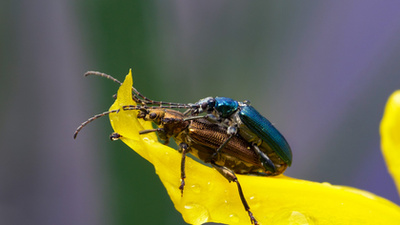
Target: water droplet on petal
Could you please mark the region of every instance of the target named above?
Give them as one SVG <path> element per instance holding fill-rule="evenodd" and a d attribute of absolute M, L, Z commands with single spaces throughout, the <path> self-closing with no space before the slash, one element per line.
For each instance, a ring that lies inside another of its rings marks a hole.
<path fill-rule="evenodd" d="M 239 218 L 238 215 L 234 214 L 230 214 L 232 215 L 229 215 L 229 218 L 232 224 L 237 223 L 239 222 Z"/>
<path fill-rule="evenodd" d="M 258 199 L 254 196 L 252 196 L 249 198 L 249 202 L 251 209 L 256 209 L 260 207 L 261 205 L 259 200 L 256 200 Z"/>
<path fill-rule="evenodd" d="M 181 214 L 185 217 L 186 222 L 187 221 L 189 221 L 194 224 L 202 224 L 208 222 L 209 218 L 209 211 L 204 207 L 198 204 L 193 203 L 189 203 L 184 206 L 184 211 L 186 212 Z"/>
<path fill-rule="evenodd" d="M 165 152 L 164 160 L 167 162 L 171 161 L 170 160 L 170 157 L 169 152 Z"/>
<path fill-rule="evenodd" d="M 315 225 L 314 220 L 313 220 L 309 217 L 302 213 L 297 211 L 293 211 L 290 216 L 289 219 L 290 224 L 307 225 Z"/>
<path fill-rule="evenodd" d="M 313 217 L 301 212 L 297 211 L 284 211 L 286 212 L 277 213 L 271 220 L 271 224 L 300 225 L 313 225 L 317 224 L 314 218 Z"/>
<path fill-rule="evenodd" d="M 191 190 L 195 193 L 197 194 L 201 192 L 201 186 L 197 184 L 193 184 L 192 186 L 191 184 Z"/>
<path fill-rule="evenodd" d="M 322 182 L 322 185 L 329 186 L 333 186 L 328 182 Z"/>
<path fill-rule="evenodd" d="M 147 137 L 143 137 L 142 140 L 146 142 L 150 142 L 150 139 Z"/>

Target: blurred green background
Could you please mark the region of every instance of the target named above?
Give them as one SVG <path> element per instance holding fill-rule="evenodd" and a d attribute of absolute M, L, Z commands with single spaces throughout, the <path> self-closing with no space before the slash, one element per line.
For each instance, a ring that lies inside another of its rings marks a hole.
<path fill-rule="evenodd" d="M 399 197 L 386 168 L 380 152 L 379 125 L 385 102 L 390 93 L 400 88 L 400 3 L 396 1 L 239 1 L 112 1 L 21 0 L 0 2 L 0 91 L 1 95 L 0 128 L 1 133 L 0 170 L 0 224 L 75 224 L 185 224 L 180 214 L 176 212 L 152 166 L 121 142 L 110 142 L 108 136 L 112 130 L 106 117 L 87 126 L 74 141 L 71 136 L 77 126 L 91 116 L 107 110 L 113 101 L 111 97 L 119 87 L 111 81 L 94 77 L 82 78 L 85 71 L 92 70 L 104 72 L 123 80 L 129 69 L 133 69 L 135 87 L 152 99 L 177 102 L 194 102 L 206 96 L 225 96 L 240 100 L 248 100 L 284 134 L 293 149 L 293 163 L 285 175 L 303 179 L 350 186 L 367 190 L 400 204 Z"/>

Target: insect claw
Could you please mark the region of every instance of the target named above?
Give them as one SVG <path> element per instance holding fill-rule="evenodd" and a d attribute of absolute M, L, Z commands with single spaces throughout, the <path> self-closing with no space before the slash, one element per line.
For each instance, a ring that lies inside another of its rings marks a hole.
<path fill-rule="evenodd" d="M 184 179 L 181 179 L 181 186 L 180 184 L 179 188 L 181 191 L 181 197 L 183 197 L 183 192 L 185 184 L 185 183 Z"/>
<path fill-rule="evenodd" d="M 119 140 L 120 136 L 121 137 L 123 136 L 119 134 L 114 132 L 114 133 L 111 134 L 109 138 L 110 138 L 111 141 L 114 141 Z"/>
<path fill-rule="evenodd" d="M 77 136 L 81 129 L 87 125 L 88 124 L 97 119 L 107 115 L 111 113 L 117 113 L 119 112 L 119 108 L 118 110 L 113 110 L 104 112 L 100 114 L 95 115 L 84 122 L 78 127 L 74 133 L 74 138 L 75 140 Z"/>
<path fill-rule="evenodd" d="M 248 214 L 250 218 L 251 222 L 251 224 L 258 225 L 259 225 L 257 221 L 254 217 L 252 213 L 248 210 Z"/>

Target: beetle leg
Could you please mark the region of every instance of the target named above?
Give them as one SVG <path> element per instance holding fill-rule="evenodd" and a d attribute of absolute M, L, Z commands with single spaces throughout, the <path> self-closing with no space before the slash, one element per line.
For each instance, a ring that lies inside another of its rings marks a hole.
<path fill-rule="evenodd" d="M 204 118 L 213 123 L 218 123 L 222 121 L 214 115 L 212 114 L 208 114 L 204 116 Z"/>
<path fill-rule="evenodd" d="M 224 123 L 221 123 L 221 119 L 218 119 L 215 115 L 211 114 L 207 114 L 205 115 L 189 116 L 185 117 L 184 120 L 184 121 L 200 119 L 205 119 L 212 123 L 219 123 L 219 125 L 229 126 Z"/>
<path fill-rule="evenodd" d="M 224 142 L 224 143 L 221 144 L 218 148 L 212 155 L 211 157 L 213 160 L 216 159 L 217 156 L 221 150 L 222 149 L 223 149 L 226 144 L 232 139 L 233 135 L 232 133 Z"/>
<path fill-rule="evenodd" d="M 163 132 L 164 129 L 162 128 L 155 128 L 157 129 L 153 129 L 143 130 L 139 131 L 140 136 L 141 134 L 145 134 L 153 132 L 158 132 L 156 133 L 161 132 Z"/>
<path fill-rule="evenodd" d="M 208 115 L 203 115 L 199 116 L 189 116 L 185 118 L 184 117 L 184 121 L 194 120 L 199 119 L 204 119 L 202 118 L 207 119 L 208 119 Z"/>
<path fill-rule="evenodd" d="M 181 196 L 183 196 L 183 192 L 185 184 L 185 181 L 184 181 L 186 177 L 185 172 L 185 164 L 186 154 L 188 153 L 189 149 L 189 147 L 187 143 L 182 142 L 182 143 L 179 144 L 179 152 L 183 153 L 182 154 L 181 165 L 181 186 L 180 184 L 179 188 L 181 191 Z"/>
<path fill-rule="evenodd" d="M 276 172 L 276 168 L 274 164 L 270 158 L 263 152 L 262 152 L 256 144 L 253 144 L 253 146 L 257 155 L 258 155 L 261 162 L 263 166 L 267 171 L 272 171 L 270 172 L 274 173 Z"/>
<path fill-rule="evenodd" d="M 240 198 L 245 209 L 247 211 L 250 218 L 252 224 L 258 225 L 258 223 L 256 219 L 255 219 L 245 198 L 240 184 L 238 180 L 233 171 L 232 171 L 226 167 L 218 165 L 213 161 L 211 161 L 212 166 L 221 174 L 230 182 L 232 181 L 236 183 L 237 185 Z"/>
<path fill-rule="evenodd" d="M 165 142 L 162 144 L 166 145 L 169 144 L 169 138 L 164 134 L 166 133 L 164 128 L 155 128 L 157 129 L 153 129 L 143 130 L 139 131 L 139 133 L 140 135 L 150 133 L 152 132 L 156 132 L 161 140 Z"/>
<path fill-rule="evenodd" d="M 109 137 L 111 141 L 115 141 L 119 139 L 119 138 L 123 136 L 118 133 L 114 132 L 109 136 Z"/>
<path fill-rule="evenodd" d="M 182 113 L 186 116 L 187 116 L 193 112 L 194 111 L 190 108 L 188 109 L 184 112 Z"/>
<path fill-rule="evenodd" d="M 221 150 L 222 149 L 223 149 L 226 144 L 232 139 L 233 135 L 235 135 L 237 133 L 237 129 L 236 126 L 229 126 L 227 129 L 227 133 L 229 136 L 218 148 L 214 154 L 212 155 L 212 159 L 215 159 Z"/>

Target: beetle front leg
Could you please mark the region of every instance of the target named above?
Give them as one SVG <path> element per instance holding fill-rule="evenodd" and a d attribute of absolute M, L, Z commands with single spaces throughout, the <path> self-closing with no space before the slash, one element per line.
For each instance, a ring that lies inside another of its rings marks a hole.
<path fill-rule="evenodd" d="M 236 183 L 237 185 L 240 198 L 245 209 L 247 211 L 250 218 L 252 224 L 258 225 L 258 223 L 257 221 L 250 210 L 250 208 L 245 198 L 240 184 L 234 172 L 227 168 L 223 166 L 217 165 L 213 160 L 211 163 L 214 168 L 221 174 L 230 182 L 232 181 Z"/>
<path fill-rule="evenodd" d="M 190 116 L 185 117 L 184 121 L 194 120 L 201 119 L 205 119 L 212 123 L 219 123 L 222 121 L 215 116 L 216 115 L 210 114 L 206 114 L 206 115 Z M 226 125 L 222 123 L 221 123 L 221 125 Z"/>
<path fill-rule="evenodd" d="M 114 132 L 109 136 L 109 137 L 111 141 L 115 141 L 120 139 L 118 138 L 120 138 L 123 136 L 118 133 Z"/>
<path fill-rule="evenodd" d="M 164 141 L 163 145 L 168 145 L 169 143 L 169 139 L 164 128 L 156 128 L 154 129 L 143 130 L 139 131 L 139 133 L 140 135 L 149 133 L 154 132 L 156 132 L 161 140 Z"/>
<path fill-rule="evenodd" d="M 185 172 L 185 164 L 186 154 L 188 153 L 189 149 L 189 147 L 187 143 L 182 142 L 182 143 L 179 144 L 179 152 L 183 153 L 182 154 L 181 165 L 181 186 L 180 184 L 179 188 L 181 191 L 181 196 L 183 196 L 183 192 L 185 184 L 185 181 L 184 181 L 186 177 Z"/>

